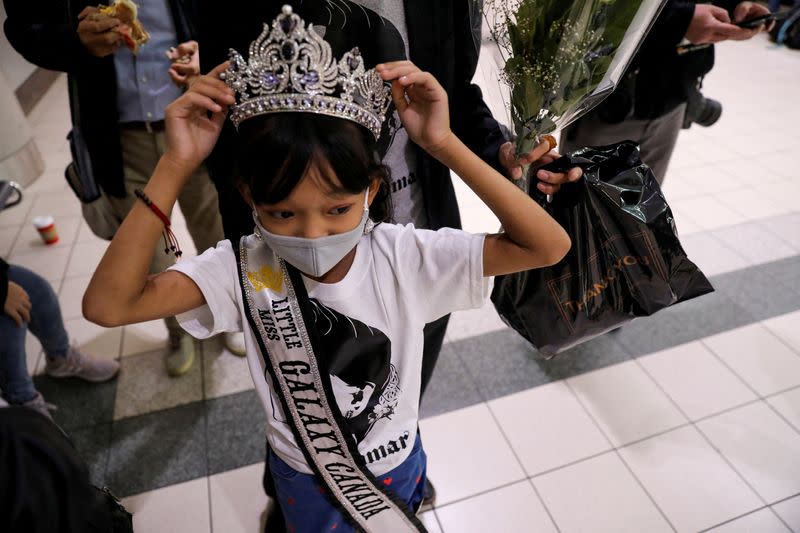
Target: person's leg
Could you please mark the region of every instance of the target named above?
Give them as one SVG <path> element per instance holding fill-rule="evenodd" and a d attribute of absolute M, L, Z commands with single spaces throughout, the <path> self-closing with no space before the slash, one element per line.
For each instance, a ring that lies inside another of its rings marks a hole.
<path fill-rule="evenodd" d="M 667 173 L 670 160 L 677 142 L 678 136 L 682 128 L 686 105 L 682 104 L 675 109 L 663 116 L 649 121 L 645 129 L 645 133 L 640 142 L 641 160 L 650 167 L 661 186 Z"/>
<path fill-rule="evenodd" d="M 431 379 L 442 348 L 450 315 L 447 315 L 426 325 L 423 332 L 424 336 L 420 397 L 420 404 Z M 433 483 L 426 478 L 424 485 L 424 504 L 426 508 L 435 505 L 436 499 L 436 492 Z"/>
<path fill-rule="evenodd" d="M 9 280 L 19 284 L 27 293 L 31 302 L 31 310 L 29 327 L 32 334 L 36 336 L 42 345 L 45 355 L 49 361 L 59 358 L 66 358 L 69 348 L 69 338 L 63 323 L 58 297 L 47 280 L 35 273 L 22 267 L 11 265 L 9 269 Z"/>
<path fill-rule="evenodd" d="M 76 377 L 93 382 L 101 382 L 113 378 L 119 370 L 119 363 L 112 360 L 94 359 L 82 353 L 76 348 L 70 346 L 67 332 L 64 325 L 58 298 L 48 281 L 35 273 L 22 267 L 11 265 L 9 269 L 9 280 L 19 284 L 27 293 L 31 302 L 30 321 L 27 326 L 42 345 L 46 359 L 45 373 L 52 377 Z"/>
<path fill-rule="evenodd" d="M 422 364 L 421 384 L 420 403 L 432 377 L 435 366 L 442 348 L 450 315 L 447 315 L 426 325 L 424 329 L 424 340 Z"/>
<path fill-rule="evenodd" d="M 272 453 L 268 442 L 266 442 L 266 453 L 262 481 L 262 485 L 265 493 L 269 498 L 273 500 L 273 504 L 267 516 L 267 527 L 265 531 L 272 533 L 286 533 L 285 524 L 285 518 L 281 507 L 278 502 L 277 491 L 270 467 L 270 457 Z"/>
<path fill-rule="evenodd" d="M 22 404 L 36 398 L 37 392 L 27 368 L 25 345 L 27 324 L 20 326 L 6 313 L 0 313 L 0 351 L 0 388 L 6 400 L 11 404 Z"/>

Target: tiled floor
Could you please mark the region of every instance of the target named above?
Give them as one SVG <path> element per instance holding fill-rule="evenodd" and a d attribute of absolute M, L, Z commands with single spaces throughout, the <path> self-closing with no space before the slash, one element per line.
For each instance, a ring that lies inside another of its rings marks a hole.
<path fill-rule="evenodd" d="M 796 177 L 800 114 L 795 102 L 800 80 L 800 55 L 758 40 L 719 46 L 717 66 L 705 83 L 705 95 L 721 100 L 725 111 L 717 126 L 683 131 L 665 187 L 689 256 L 710 276 L 718 292 L 662 312 L 543 363 L 517 334 L 507 329 L 491 307 L 454 315 L 434 380 L 425 399 L 421 428 L 438 494 L 438 507 L 422 516 L 431 532 L 719 532 L 800 532 L 800 182 Z M 117 382 L 95 386 L 36 377 L 41 392 L 60 407 L 55 415 L 90 464 L 93 478 L 125 497 L 139 532 L 257 532 L 268 503 L 260 487 L 264 452 L 263 415 L 244 361 L 225 351 L 218 341 L 204 343 L 197 366 L 180 380 L 167 379 L 162 368 L 165 329 L 160 322 L 105 331 L 82 319 L 79 299 L 106 244 L 91 236 L 61 175 L 68 158 L 66 85 L 62 79 L 32 114 L 33 126 L 47 162 L 46 174 L 30 187 L 21 206 L 0 214 L 0 254 L 47 277 L 59 293 L 69 334 L 89 352 L 102 357 L 122 357 L 122 372 Z M 466 229 L 494 231 L 498 221 L 456 180 Z M 62 239 L 58 246 L 43 247 L 29 222 L 38 213 L 55 215 Z M 27 347 L 30 370 L 41 370 L 41 348 L 32 337 Z M 497 97 L 483 66 L 477 77 L 491 100 Z M 179 238 L 189 249 L 191 241 L 178 217 Z"/>

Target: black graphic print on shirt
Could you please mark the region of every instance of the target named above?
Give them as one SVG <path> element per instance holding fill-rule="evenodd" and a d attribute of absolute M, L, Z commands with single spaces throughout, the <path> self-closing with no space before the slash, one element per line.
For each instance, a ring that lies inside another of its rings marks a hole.
<path fill-rule="evenodd" d="M 361 442 L 380 419 L 391 419 L 398 402 L 400 391 L 397 370 L 391 363 L 391 341 L 384 333 L 327 307 L 311 298 L 314 313 L 315 327 L 320 335 L 320 345 L 316 350 L 321 365 L 325 365 L 331 377 L 332 388 L 341 414 L 346 420 L 347 427 L 357 442 Z"/>
<path fill-rule="evenodd" d="M 400 390 L 397 370 L 391 363 L 391 341 L 383 332 L 342 314 L 324 305 L 312 297 L 311 301 L 315 322 L 305 324 L 308 329 L 316 329 L 319 334 L 319 346 L 315 346 L 315 352 L 321 371 L 327 370 L 330 376 L 332 388 L 338 409 L 346 422 L 346 429 L 358 444 L 368 435 L 378 421 L 391 418 L 399 400 Z M 277 417 L 279 412 L 273 402 L 273 416 Z M 284 418 L 280 422 L 287 423 Z"/>

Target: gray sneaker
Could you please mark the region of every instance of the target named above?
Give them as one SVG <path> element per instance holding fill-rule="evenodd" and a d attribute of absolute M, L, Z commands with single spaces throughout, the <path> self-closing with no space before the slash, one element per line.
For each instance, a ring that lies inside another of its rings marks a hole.
<path fill-rule="evenodd" d="M 48 357 L 45 372 L 48 376 L 56 378 L 75 377 L 91 382 L 103 382 L 112 379 L 119 371 L 120 365 L 118 361 L 114 360 L 106 360 L 93 358 L 81 352 L 76 348 L 72 346 L 68 349 L 67 356 L 50 359 Z"/>
<path fill-rule="evenodd" d="M 54 421 L 49 411 L 56 408 L 55 406 L 45 401 L 41 393 L 37 392 L 37 395 L 32 399 L 28 401 L 23 403 L 22 406 L 29 408 L 38 412 L 47 418 L 51 421 Z"/>

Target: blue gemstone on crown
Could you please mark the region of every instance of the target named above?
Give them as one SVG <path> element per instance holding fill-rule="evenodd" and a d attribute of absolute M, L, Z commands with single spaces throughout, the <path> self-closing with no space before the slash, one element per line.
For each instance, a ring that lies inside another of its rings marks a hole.
<path fill-rule="evenodd" d="M 265 87 L 273 87 L 277 85 L 279 81 L 278 77 L 275 73 L 270 71 L 265 73 L 263 79 Z"/>
<path fill-rule="evenodd" d="M 280 21 L 281 28 L 285 34 L 289 34 L 290 32 L 294 30 L 297 24 L 296 20 L 290 17 L 283 17 Z"/>
<path fill-rule="evenodd" d="M 264 114 L 282 112 L 313 112 L 353 121 L 370 130 L 377 140 L 390 102 L 391 90 L 374 69 L 366 70 L 358 47 L 350 51 L 339 60 L 334 58 L 330 45 L 309 25 L 286 4 L 271 26 L 266 23 L 262 32 L 249 48 L 249 57 L 247 63 L 237 51 L 230 50 L 230 67 L 220 76 L 237 95 L 238 104 L 232 106 L 230 118 L 237 127 L 242 121 Z"/>

